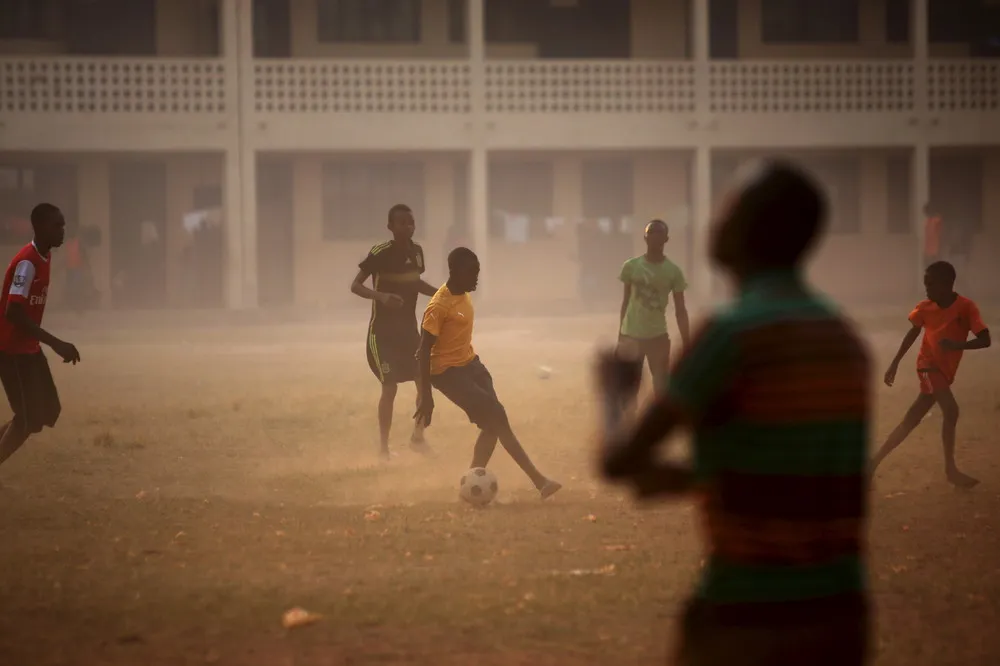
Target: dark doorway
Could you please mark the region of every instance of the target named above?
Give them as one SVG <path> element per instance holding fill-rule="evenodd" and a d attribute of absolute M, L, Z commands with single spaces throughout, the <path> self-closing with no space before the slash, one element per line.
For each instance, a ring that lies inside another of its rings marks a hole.
<path fill-rule="evenodd" d="M 294 229 L 293 170 L 291 161 L 276 159 L 260 159 L 258 163 L 257 192 L 257 235 L 258 301 L 261 307 L 277 307 L 289 305 L 293 302 L 295 290 L 294 269 Z"/>
<path fill-rule="evenodd" d="M 633 162 L 631 158 L 611 158 L 584 161 L 582 174 L 584 218 L 578 227 L 579 287 L 581 301 L 589 308 L 610 307 L 620 302 L 622 290 L 617 278 L 623 263 L 633 255 L 635 229 L 628 222 L 633 216 L 634 207 Z"/>
<path fill-rule="evenodd" d="M 146 309 L 163 307 L 166 302 L 166 164 L 159 161 L 116 161 L 111 164 L 110 193 L 110 257 L 112 281 L 111 305 L 116 308 Z"/>

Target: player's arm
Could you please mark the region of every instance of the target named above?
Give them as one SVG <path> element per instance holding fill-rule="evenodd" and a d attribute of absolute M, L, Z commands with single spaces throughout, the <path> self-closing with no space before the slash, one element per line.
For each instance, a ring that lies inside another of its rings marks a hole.
<path fill-rule="evenodd" d="M 890 364 L 884 376 L 884 383 L 888 386 L 892 386 L 894 382 L 898 369 L 899 364 L 919 337 L 924 324 L 922 313 L 918 307 L 911 312 L 909 319 L 911 324 L 911 328 L 904 336 L 897 353 Z"/>
<path fill-rule="evenodd" d="M 975 350 L 987 348 L 991 346 L 991 338 L 989 330 L 983 321 L 978 306 L 974 303 L 970 302 L 967 308 L 966 316 L 969 324 L 969 329 L 975 336 L 973 340 L 952 341 L 948 340 L 942 341 L 942 345 L 950 349 L 961 350 Z"/>
<path fill-rule="evenodd" d="M 351 284 L 350 290 L 354 294 L 366 299 L 376 301 L 384 305 L 402 305 L 402 298 L 396 294 L 376 291 L 368 287 L 364 284 L 372 274 L 362 268 L 355 277 Z"/>
<path fill-rule="evenodd" d="M 422 278 L 418 284 L 418 293 L 428 296 L 434 296 L 438 290 L 424 280 Z"/>
<path fill-rule="evenodd" d="M 625 281 L 623 291 L 623 297 L 620 309 L 619 328 L 619 332 L 621 331 L 621 327 L 624 321 L 631 295 L 631 284 Z"/>
<path fill-rule="evenodd" d="M 688 310 L 686 306 L 685 291 L 674 291 L 674 298 L 675 315 L 683 346 L 686 350 L 690 339 L 690 326 Z"/>
<path fill-rule="evenodd" d="M 441 331 L 441 326 L 446 315 L 446 310 L 433 300 L 426 309 L 424 313 L 421 329 L 421 338 L 417 353 L 418 377 L 417 375 L 418 405 L 413 419 L 422 422 L 425 427 L 430 425 L 434 407 L 431 379 L 431 353 Z"/>
<path fill-rule="evenodd" d="M 34 266 L 30 261 L 22 260 L 16 268 L 13 281 L 9 292 L 7 305 L 4 315 L 6 320 L 10 323 L 20 332 L 50 347 L 66 362 L 78 363 L 80 356 L 74 345 L 61 340 L 45 330 L 30 317 L 25 307 L 28 300 L 35 272 Z"/>

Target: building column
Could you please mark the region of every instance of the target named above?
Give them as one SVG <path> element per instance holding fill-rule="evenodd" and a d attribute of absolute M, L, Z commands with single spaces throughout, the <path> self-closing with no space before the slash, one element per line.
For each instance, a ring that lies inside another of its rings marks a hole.
<path fill-rule="evenodd" d="M 257 301 L 256 192 L 256 152 L 248 133 L 249 119 L 253 102 L 253 43 L 252 0 L 223 0 L 221 7 L 221 20 L 223 55 L 227 73 L 227 125 L 229 140 L 225 157 L 224 178 L 225 272 L 225 292 L 226 306 L 235 309 L 256 307 Z"/>
<path fill-rule="evenodd" d="M 484 0 L 468 0 L 467 25 L 469 49 L 472 143 L 469 179 L 469 218 L 474 249 L 484 270 L 489 264 L 489 217 L 488 188 L 488 157 L 486 127 L 486 81 Z M 488 295 L 490 289 L 488 280 L 484 280 L 483 296 Z"/>
<path fill-rule="evenodd" d="M 700 130 L 694 156 L 691 183 L 691 202 L 692 266 L 690 279 L 693 293 L 703 306 L 709 305 L 713 295 L 711 266 L 709 261 L 708 250 L 712 208 L 711 139 L 710 134 L 712 122 L 710 116 L 710 37 L 709 0 L 692 0 L 691 18 L 692 54 L 694 67 L 696 128 Z"/>
<path fill-rule="evenodd" d="M 706 307 L 710 306 L 713 298 L 713 275 L 709 258 L 710 229 L 712 213 L 712 150 L 707 146 L 698 146 L 694 155 L 691 181 L 692 187 L 691 198 L 692 268 L 690 280 L 693 294 L 698 298 L 700 306 Z"/>
<path fill-rule="evenodd" d="M 913 151 L 911 192 L 914 221 L 917 240 L 916 287 L 920 288 L 923 282 L 925 231 L 924 208 L 929 203 L 930 191 L 930 147 L 927 138 L 929 113 L 928 20 L 928 0 L 910 0 L 912 40 L 914 52 L 914 97 L 917 133 L 918 137 Z"/>

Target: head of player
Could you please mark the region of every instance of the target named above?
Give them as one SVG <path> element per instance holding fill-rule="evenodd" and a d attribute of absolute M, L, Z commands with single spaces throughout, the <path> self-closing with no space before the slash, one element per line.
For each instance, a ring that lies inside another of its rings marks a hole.
<path fill-rule="evenodd" d="M 713 260 L 740 281 L 757 274 L 775 271 L 797 271 L 826 229 L 827 201 L 818 183 L 801 169 L 783 161 L 762 161 L 752 165 L 743 172 L 716 222 L 710 252 Z"/>
<path fill-rule="evenodd" d="M 456 295 L 468 292 L 472 292 L 477 289 L 480 270 L 480 264 L 477 255 L 470 249 L 463 247 L 458 247 L 451 251 L 448 256 L 449 279 L 447 284 L 452 294 Z"/>
<path fill-rule="evenodd" d="M 954 287 L 957 275 L 954 267 L 951 263 L 944 261 L 938 261 L 929 265 L 925 271 L 924 280 L 925 291 L 928 299 L 937 303 L 952 301 L 955 292 Z"/>
<path fill-rule="evenodd" d="M 388 229 L 392 233 L 394 241 L 401 242 L 407 242 L 411 241 L 415 232 L 415 221 L 411 209 L 407 205 L 401 204 L 396 204 L 389 210 L 387 224 Z"/>
<path fill-rule="evenodd" d="M 647 249 L 647 253 L 656 255 L 663 254 L 665 245 L 669 239 L 669 232 L 667 224 L 663 221 L 658 219 L 654 219 L 646 225 L 644 232 L 644 238 Z"/>
<path fill-rule="evenodd" d="M 59 208 L 49 203 L 43 203 L 36 206 L 31 213 L 31 222 L 33 230 L 35 245 L 42 254 L 46 254 L 49 249 L 61 246 L 65 239 L 65 232 L 66 224 L 63 214 Z"/>

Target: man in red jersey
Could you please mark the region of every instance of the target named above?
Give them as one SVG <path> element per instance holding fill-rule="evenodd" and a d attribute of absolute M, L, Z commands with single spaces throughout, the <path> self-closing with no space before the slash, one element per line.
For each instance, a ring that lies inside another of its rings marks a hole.
<path fill-rule="evenodd" d="M 30 217 L 35 239 L 17 253 L 7 268 L 0 299 L 0 377 L 13 413 L 13 419 L 2 427 L 0 438 L 0 465 L 20 448 L 30 435 L 55 424 L 61 411 L 59 397 L 46 359 L 39 343 L 47 344 L 66 362 L 76 364 L 81 358 L 75 346 L 57 338 L 41 328 L 50 279 L 50 263 L 51 249 L 62 245 L 65 233 L 65 222 L 62 212 L 54 205 L 43 203 L 33 209 Z"/>

